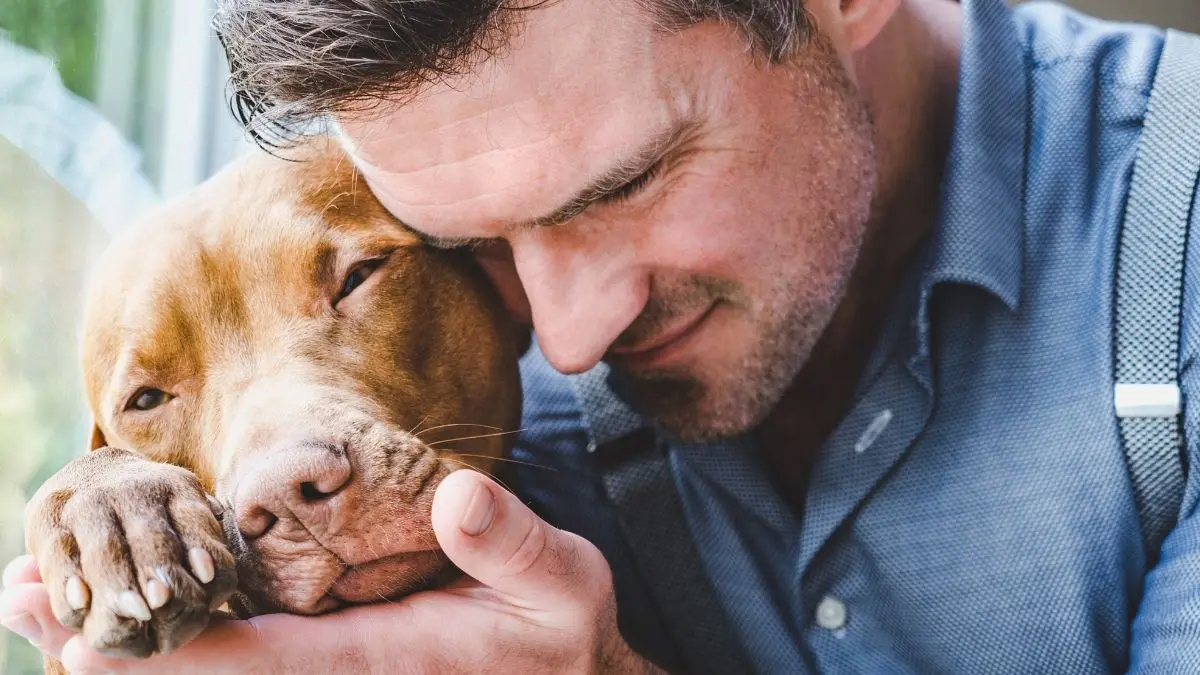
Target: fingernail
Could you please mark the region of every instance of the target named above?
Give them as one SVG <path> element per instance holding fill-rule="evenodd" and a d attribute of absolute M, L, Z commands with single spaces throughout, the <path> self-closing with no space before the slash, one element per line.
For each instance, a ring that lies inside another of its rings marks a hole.
<path fill-rule="evenodd" d="M 170 598 L 170 588 L 157 579 L 151 579 L 145 585 L 145 598 L 151 610 L 158 609 L 166 605 Z"/>
<path fill-rule="evenodd" d="M 70 607 L 74 610 L 80 610 L 86 608 L 90 601 L 90 590 L 84 582 L 77 577 L 71 577 L 67 582 L 65 590 L 66 599 Z"/>
<path fill-rule="evenodd" d="M 478 536 L 487 530 L 490 526 L 494 517 L 495 507 L 495 498 L 489 489 L 484 484 L 477 484 L 460 523 L 460 529 L 469 536 Z"/>
<path fill-rule="evenodd" d="M 188 558 L 193 572 L 201 583 L 206 584 L 212 581 L 215 577 L 214 563 L 210 554 L 202 548 L 193 548 L 189 551 Z"/>
<path fill-rule="evenodd" d="M 19 615 L 5 618 L 0 621 L 0 625 L 30 642 L 36 644 L 42 636 L 42 629 L 39 623 L 29 613 L 24 613 Z"/>
<path fill-rule="evenodd" d="M 118 596 L 117 605 L 117 613 L 125 617 L 137 619 L 143 621 L 149 621 L 152 617 L 149 609 L 140 594 L 134 591 L 124 591 Z"/>

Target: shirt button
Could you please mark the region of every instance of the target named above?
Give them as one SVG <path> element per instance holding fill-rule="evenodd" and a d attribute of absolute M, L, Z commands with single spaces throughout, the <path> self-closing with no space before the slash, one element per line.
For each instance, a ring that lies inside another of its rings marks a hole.
<path fill-rule="evenodd" d="M 816 610 L 816 624 L 822 628 L 829 630 L 838 630 L 844 627 L 846 621 L 847 615 L 845 604 L 832 596 L 825 596 L 819 604 Z"/>

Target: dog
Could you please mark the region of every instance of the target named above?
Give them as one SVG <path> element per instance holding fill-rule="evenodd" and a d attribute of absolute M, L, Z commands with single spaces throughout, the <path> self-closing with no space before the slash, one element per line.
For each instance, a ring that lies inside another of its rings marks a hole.
<path fill-rule="evenodd" d="M 520 421 L 521 398 L 518 359 L 529 345 L 528 332 L 510 319 L 499 296 L 467 252 L 432 249 L 376 202 L 334 140 L 319 136 L 283 153 L 252 151 L 185 195 L 151 212 L 113 240 L 99 260 L 87 290 L 80 345 L 84 388 L 94 421 L 90 450 L 58 471 L 33 496 L 26 510 L 27 548 L 35 556 L 57 618 L 104 654 L 140 659 L 179 648 L 200 633 L 217 611 L 245 618 L 268 612 L 319 614 L 356 604 L 392 599 L 446 582 L 457 573 L 437 544 L 430 521 L 432 497 L 440 480 L 458 468 L 496 472 Z M 47 672 L 61 672 L 61 665 L 47 658 Z"/>

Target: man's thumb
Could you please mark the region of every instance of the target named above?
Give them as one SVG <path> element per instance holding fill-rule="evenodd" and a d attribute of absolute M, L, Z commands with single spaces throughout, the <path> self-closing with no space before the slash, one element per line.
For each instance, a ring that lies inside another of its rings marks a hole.
<path fill-rule="evenodd" d="M 592 544 L 581 537 L 553 527 L 539 518 L 514 495 L 479 472 L 465 469 L 452 472 L 438 487 L 433 501 L 432 524 L 440 544 L 446 554 L 462 571 L 484 585 L 523 601 L 527 605 L 553 610 L 561 608 L 564 600 L 574 600 L 576 605 L 603 602 L 611 592 L 611 574 L 604 556 Z"/>

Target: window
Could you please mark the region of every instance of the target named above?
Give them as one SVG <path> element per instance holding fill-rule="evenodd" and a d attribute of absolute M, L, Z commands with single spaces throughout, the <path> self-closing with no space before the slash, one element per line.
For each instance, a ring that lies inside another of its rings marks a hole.
<path fill-rule="evenodd" d="M 90 265 L 114 231 L 161 200 L 190 188 L 250 145 L 226 109 L 223 57 L 209 30 L 210 0 L 5 0 L 0 3 L 0 560 L 9 560 L 24 551 L 22 519 L 25 500 L 52 473 L 86 447 L 90 426 L 77 363 L 78 320 Z M 42 673 L 41 656 L 23 641 L 0 632 L 0 673 L 32 675 Z"/>

